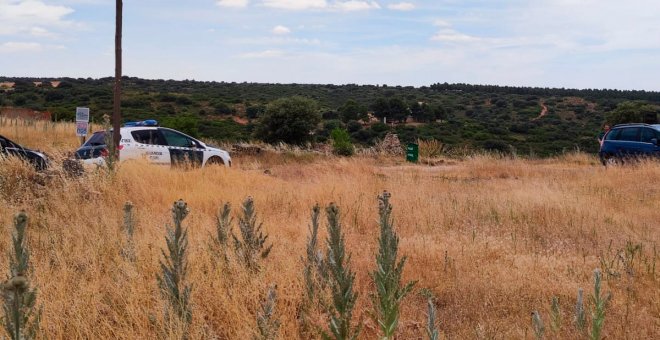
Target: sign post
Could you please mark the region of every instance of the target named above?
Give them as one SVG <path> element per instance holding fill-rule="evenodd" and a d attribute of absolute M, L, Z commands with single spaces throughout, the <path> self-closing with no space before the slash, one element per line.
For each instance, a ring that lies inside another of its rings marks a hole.
<path fill-rule="evenodd" d="M 81 146 L 85 141 L 85 137 L 87 136 L 89 128 L 89 120 L 90 112 L 89 108 L 83 107 L 76 107 L 76 135 L 80 137 L 81 141 Z"/>

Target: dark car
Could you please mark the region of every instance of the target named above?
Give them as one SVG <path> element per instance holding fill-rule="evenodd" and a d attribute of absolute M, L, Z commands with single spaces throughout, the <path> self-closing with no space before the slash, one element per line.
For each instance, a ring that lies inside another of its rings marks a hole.
<path fill-rule="evenodd" d="M 629 159 L 646 158 L 651 157 L 660 158 L 660 124 L 651 125 L 638 123 L 640 124 L 624 124 L 614 126 L 604 137 L 599 154 L 601 160 L 604 165 L 611 163 L 622 163 Z"/>
<path fill-rule="evenodd" d="M 47 168 L 49 164 L 47 156 L 42 153 L 38 151 L 26 148 L 0 135 L 0 153 L 4 156 L 15 156 L 27 161 L 31 164 L 38 170 L 43 170 Z"/>

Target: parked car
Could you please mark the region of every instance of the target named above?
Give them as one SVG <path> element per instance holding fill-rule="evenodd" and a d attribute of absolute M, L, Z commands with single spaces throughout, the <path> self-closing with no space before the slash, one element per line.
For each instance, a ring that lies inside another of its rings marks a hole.
<path fill-rule="evenodd" d="M 612 163 L 622 163 L 629 159 L 645 157 L 653 157 L 660 158 L 660 124 L 651 125 L 638 123 L 640 124 L 624 124 L 614 126 L 604 137 L 599 154 L 602 163 L 605 165 Z"/>
<path fill-rule="evenodd" d="M 119 160 L 140 159 L 146 159 L 154 164 L 175 165 L 185 163 L 201 166 L 213 164 L 231 166 L 231 158 L 228 152 L 219 148 L 208 145 L 201 141 L 175 130 L 157 126 L 157 122 L 153 120 L 126 123 L 120 130 Z M 106 141 L 106 131 L 97 131 L 75 152 L 76 158 L 81 159 L 86 164 L 104 165 L 108 152 Z"/>
<path fill-rule="evenodd" d="M 34 166 L 38 170 L 42 170 L 46 169 L 49 165 L 49 161 L 47 156 L 41 152 L 34 150 L 26 148 L 0 135 L 0 153 L 4 156 L 15 156 L 20 158 L 28 162 Z"/>

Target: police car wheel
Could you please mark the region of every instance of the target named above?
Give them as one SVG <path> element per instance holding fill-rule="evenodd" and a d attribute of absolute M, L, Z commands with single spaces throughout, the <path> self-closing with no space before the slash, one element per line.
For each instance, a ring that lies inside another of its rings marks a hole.
<path fill-rule="evenodd" d="M 215 156 L 208 159 L 206 164 L 210 166 L 219 165 L 224 165 L 224 161 L 219 157 Z"/>

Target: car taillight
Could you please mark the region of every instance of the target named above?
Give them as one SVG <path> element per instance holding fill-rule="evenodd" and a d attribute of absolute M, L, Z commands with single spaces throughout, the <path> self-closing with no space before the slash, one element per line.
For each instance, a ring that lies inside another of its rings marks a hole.
<path fill-rule="evenodd" d="M 117 149 L 120 150 L 122 150 L 124 146 L 125 145 L 122 145 L 120 144 Z"/>
<path fill-rule="evenodd" d="M 101 149 L 100 154 L 101 157 L 107 157 L 109 154 L 108 150 L 104 148 L 105 149 Z"/>

